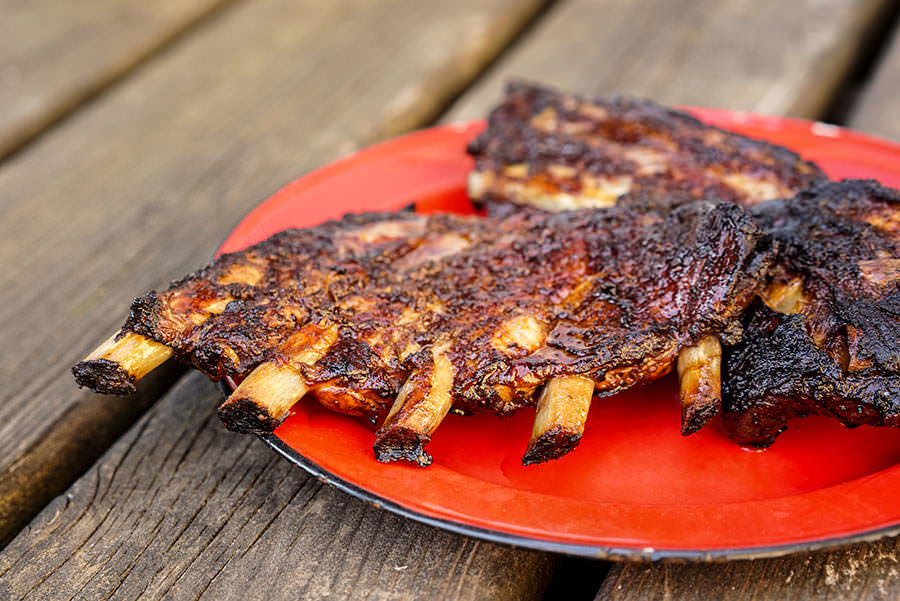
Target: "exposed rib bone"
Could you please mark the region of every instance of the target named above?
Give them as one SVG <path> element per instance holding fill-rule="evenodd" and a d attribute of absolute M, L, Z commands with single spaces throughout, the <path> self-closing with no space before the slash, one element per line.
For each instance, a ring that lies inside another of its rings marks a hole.
<path fill-rule="evenodd" d="M 115 334 L 99 346 L 82 361 L 75 365 L 72 370 L 78 384 L 100 392 L 114 394 L 126 394 L 135 392 L 135 382 L 160 365 L 172 355 L 172 349 L 141 335 L 128 332 L 117 339 Z"/>
<path fill-rule="evenodd" d="M 308 324 L 289 338 L 281 347 L 276 357 L 257 366 L 218 408 L 218 415 L 228 429 L 239 432 L 260 434 L 273 431 L 287 416 L 291 407 L 304 396 L 310 387 L 300 370 L 301 365 L 312 365 L 325 354 L 337 338 L 337 329 L 334 325 Z"/>
<path fill-rule="evenodd" d="M 403 385 L 384 423 L 377 433 L 374 448 L 378 460 L 384 462 L 406 460 L 423 467 L 430 465 L 432 458 L 424 449 L 432 434 L 447 414 L 452 404 L 451 391 L 455 370 L 446 355 L 444 347 L 436 346 L 432 348 L 432 360 L 430 368 L 413 373 Z"/>
<path fill-rule="evenodd" d="M 774 282 L 761 291 L 760 295 L 764 303 L 772 309 L 781 313 L 788 314 L 799 312 L 802 308 L 805 301 L 803 294 L 803 279 L 798 277 L 785 282 L 781 281 Z"/>
<path fill-rule="evenodd" d="M 257 367 L 218 408 L 218 416 L 229 430 L 247 433 L 264 433 L 273 431 L 287 416 L 291 407 L 305 395 L 309 387 L 301 373 L 292 366 L 273 361 L 269 361 Z"/>
<path fill-rule="evenodd" d="M 558 458 L 573 450 L 579 443 L 583 433 L 594 389 L 594 381 L 582 376 L 561 376 L 551 379 L 545 386 L 537 404 L 537 412 L 528 449 L 522 459 L 523 465 L 539 463 Z"/>
<path fill-rule="evenodd" d="M 708 335 L 695 345 L 681 349 L 677 362 L 677 370 L 680 382 L 682 421 L 682 435 L 690 435 L 704 426 L 709 420 L 720 412 L 722 400 L 721 387 L 721 365 L 722 351 L 720 342 L 716 336 Z"/>

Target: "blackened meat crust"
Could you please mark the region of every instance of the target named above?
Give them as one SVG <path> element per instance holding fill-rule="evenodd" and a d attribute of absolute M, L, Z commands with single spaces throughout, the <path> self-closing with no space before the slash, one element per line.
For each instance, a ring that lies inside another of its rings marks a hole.
<path fill-rule="evenodd" d="M 577 447 L 581 439 L 581 434 L 573 434 L 558 426 L 555 426 L 543 436 L 539 440 L 535 445 L 531 446 L 522 458 L 522 465 L 529 465 L 542 463 L 551 459 L 555 459 L 572 451 Z"/>
<path fill-rule="evenodd" d="M 332 409 L 376 418 L 384 413 L 407 378 L 427 367 L 433 348 L 441 347 L 454 372 L 451 394 L 455 412 L 484 410 L 504 414 L 535 402 L 535 390 L 557 375 L 583 375 L 594 380 L 599 393 L 609 394 L 668 374 L 680 349 L 712 333 L 732 342 L 740 333 L 739 316 L 753 297 L 772 260 L 770 240 L 741 208 L 727 203 L 700 202 L 683 206 L 665 215 L 622 208 L 555 213 L 527 211 L 503 217 L 483 218 L 452 215 L 366 214 L 304 230 L 289 230 L 238 253 L 224 256 L 166 290 L 137 299 L 124 328 L 172 347 L 176 354 L 214 378 L 245 375 L 261 361 L 270 359 L 295 365 L 310 384 L 312 394 Z M 304 350 L 289 346 L 294 333 L 310 324 L 334 335 L 323 355 L 310 364 L 297 360 Z M 359 392 L 356 397 L 323 392 L 334 389 Z"/>
<path fill-rule="evenodd" d="M 119 395 L 127 395 L 137 391 L 134 377 L 122 368 L 118 363 L 104 359 L 98 359 L 89 362 L 83 361 L 73 366 L 72 371 L 75 378 L 79 385 L 88 387 L 92 390 Z"/>
<path fill-rule="evenodd" d="M 781 250 L 772 285 L 802 281 L 802 295 L 793 315 L 783 315 L 759 306 L 749 312 L 744 340 L 734 348 L 726 349 L 723 418 L 732 436 L 742 444 L 767 447 L 784 428 L 791 417 L 818 414 L 833 416 L 848 426 L 867 424 L 900 427 L 900 226 L 900 193 L 872 181 L 857 180 L 822 184 L 793 198 L 765 203 L 752 210 L 755 218 L 778 242 Z"/>
<path fill-rule="evenodd" d="M 328 298 L 340 297 L 363 287 L 395 258 L 407 254 L 422 236 L 422 220 L 410 212 L 349 215 L 338 221 L 331 221 L 314 228 L 284 231 L 244 251 L 225 255 L 204 268 L 173 283 L 163 293 L 151 292 L 135 300 L 122 331 L 139 333 L 173 348 L 178 356 L 215 379 L 246 373 L 254 366 L 271 357 L 285 338 L 310 319 L 310 307 L 325 304 Z M 353 240 L 344 233 L 370 229 L 369 239 Z M 390 224 L 379 229 L 378 224 Z"/>
<path fill-rule="evenodd" d="M 749 206 L 765 200 L 791 196 L 825 177 L 818 168 L 785 148 L 709 126 L 684 113 L 642 99 L 626 98 L 590 99 L 520 82 L 510 84 L 503 102 L 490 113 L 487 130 L 471 143 L 468 150 L 475 159 L 475 168 L 471 176 L 469 190 L 473 199 L 493 204 L 509 202 L 552 210 L 627 204 L 672 206 L 699 199 L 717 199 Z"/>

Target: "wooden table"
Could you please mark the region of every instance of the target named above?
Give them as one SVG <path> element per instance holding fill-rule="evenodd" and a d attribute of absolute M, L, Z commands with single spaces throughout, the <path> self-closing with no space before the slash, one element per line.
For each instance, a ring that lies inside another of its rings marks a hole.
<path fill-rule="evenodd" d="M 0 415 L 0 599 L 777 599 L 894 599 L 900 596 L 900 541 L 893 539 L 826 552 L 717 565 L 609 564 L 504 547 L 437 530 L 369 506 L 320 483 L 275 455 L 262 441 L 225 432 L 212 413 L 220 394 L 206 379 L 171 366 L 144 383 L 137 395 L 119 400 L 76 390 L 67 369 L 119 324 L 130 299 L 201 264 L 241 216 L 284 183 L 357 148 L 410 129 L 483 115 L 513 74 L 588 93 L 636 92 L 666 103 L 703 105 L 822 119 L 900 140 L 900 32 L 897 0 L 597 0 L 459 0 L 443 3 L 412 0 L 96 0 L 90 3 L 0 0 L 0 317 L 2 401 Z"/>

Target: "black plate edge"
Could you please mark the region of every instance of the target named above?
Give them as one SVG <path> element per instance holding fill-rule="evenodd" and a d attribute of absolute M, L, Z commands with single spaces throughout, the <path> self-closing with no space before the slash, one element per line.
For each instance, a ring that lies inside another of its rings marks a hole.
<path fill-rule="evenodd" d="M 337 476 L 305 457 L 274 434 L 264 434 L 258 436 L 286 459 L 302 468 L 321 481 L 374 506 L 434 527 L 496 543 L 554 553 L 603 560 L 649 562 L 659 561 L 693 563 L 713 563 L 737 560 L 773 558 L 798 553 L 831 550 L 862 542 L 873 542 L 882 538 L 900 534 L 900 523 L 844 537 L 839 537 L 792 544 L 728 549 L 701 550 L 691 549 L 662 549 L 630 547 L 619 547 L 557 542 L 486 529 L 455 521 L 431 517 L 385 499 Z"/>

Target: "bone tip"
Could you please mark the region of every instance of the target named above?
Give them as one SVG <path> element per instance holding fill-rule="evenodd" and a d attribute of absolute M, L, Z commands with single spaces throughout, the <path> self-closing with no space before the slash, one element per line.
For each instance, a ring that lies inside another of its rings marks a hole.
<path fill-rule="evenodd" d="M 718 415 L 719 411 L 719 405 L 709 404 L 698 407 L 694 406 L 687 408 L 683 411 L 681 431 L 682 436 L 688 436 L 695 433 L 708 424 L 711 419 Z"/>
<path fill-rule="evenodd" d="M 230 398 L 218 408 L 217 415 L 228 430 L 241 433 L 262 434 L 271 433 L 280 425 L 284 418 L 279 419 L 275 417 L 264 407 L 246 397 Z"/>
<path fill-rule="evenodd" d="M 522 465 L 526 466 L 545 462 L 562 457 L 576 448 L 581 440 L 582 435 L 571 431 L 559 426 L 555 426 L 532 441 L 522 459 Z"/>
<path fill-rule="evenodd" d="M 76 382 L 79 386 L 88 388 L 94 392 L 106 394 L 125 395 L 136 392 L 135 377 L 125 369 L 117 362 L 102 358 L 82 361 L 71 367 Z"/>
<path fill-rule="evenodd" d="M 425 450 L 425 446 L 430 440 L 429 436 L 415 432 L 406 428 L 391 428 L 378 433 L 376 441 L 373 447 L 377 461 L 384 463 L 389 463 L 403 460 L 420 467 L 428 467 L 432 462 L 432 456 Z"/>

